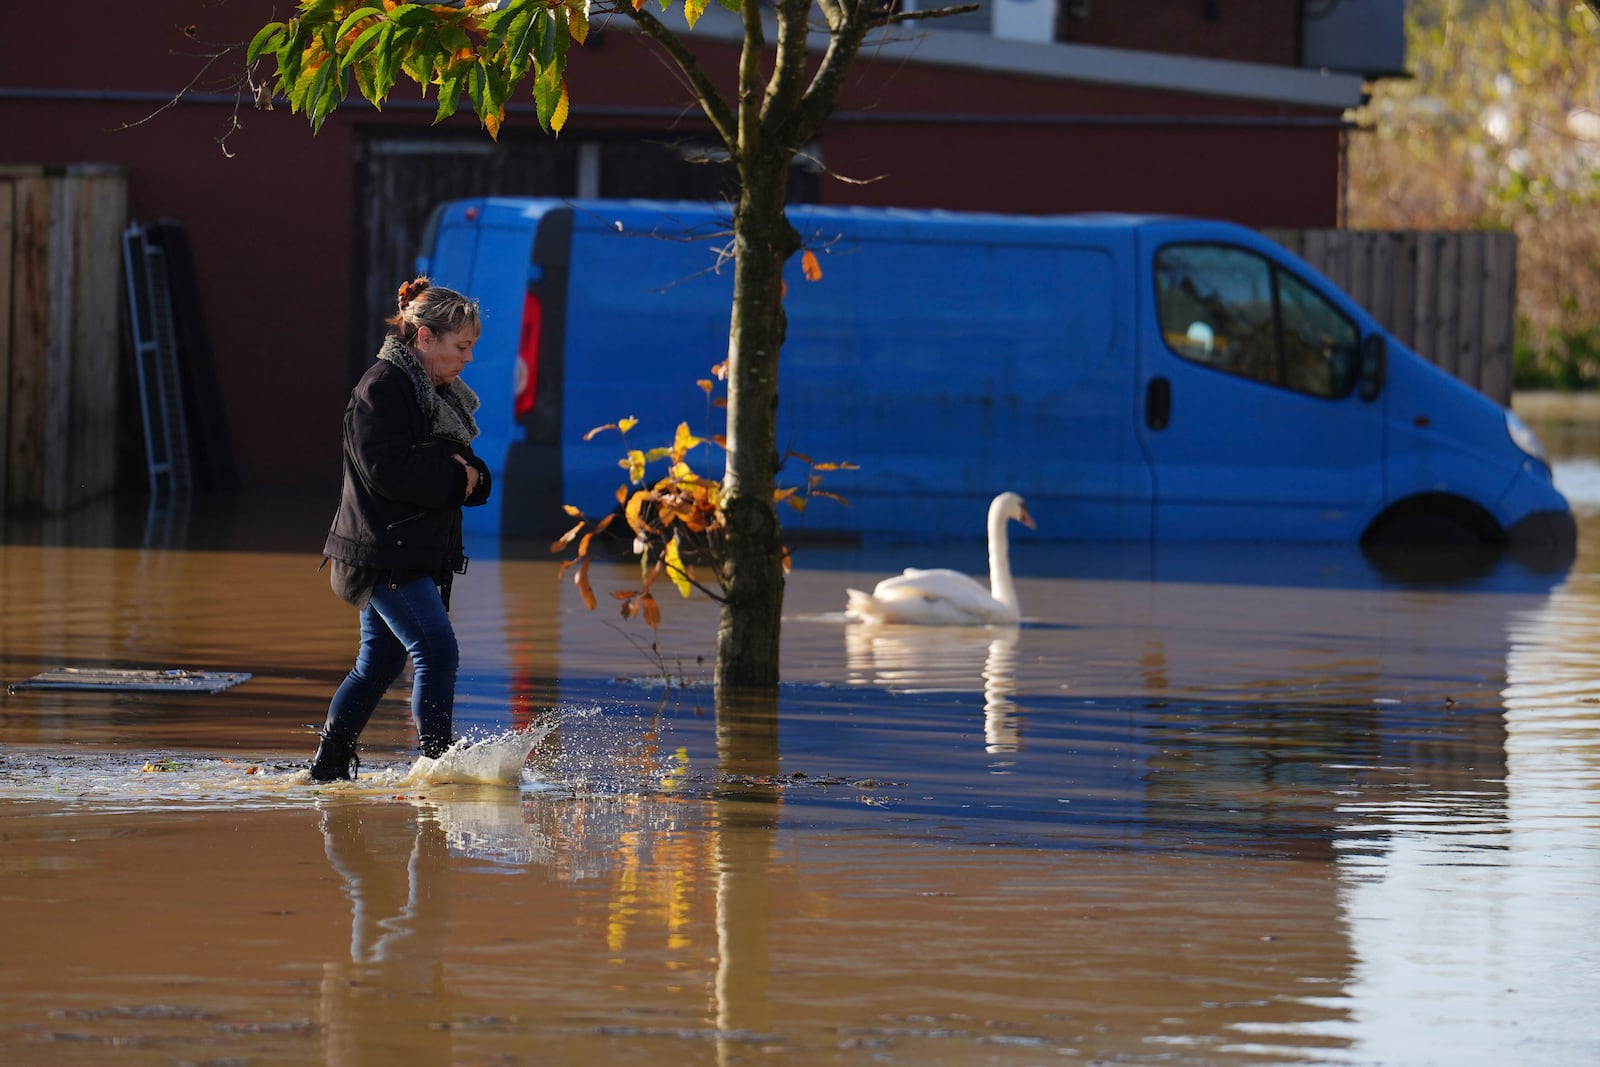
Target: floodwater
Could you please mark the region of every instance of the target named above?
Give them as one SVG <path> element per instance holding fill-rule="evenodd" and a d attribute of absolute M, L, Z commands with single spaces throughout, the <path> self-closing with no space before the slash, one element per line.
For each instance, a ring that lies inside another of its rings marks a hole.
<path fill-rule="evenodd" d="M 1583 513 L 1578 563 L 1552 573 L 1509 559 L 1402 581 L 1345 549 L 1214 548 L 1182 552 L 1016 542 L 1026 625 L 1016 630 L 865 629 L 841 621 L 844 592 L 911 563 L 983 568 L 979 547 L 801 551 L 786 600 L 784 683 L 774 704 L 712 701 L 712 607 L 668 602 L 659 643 L 606 607 L 590 614 L 549 563 L 478 552 L 455 597 L 463 660 L 457 725 L 479 742 L 451 773 L 413 765 L 403 686 L 390 695 L 365 734 L 361 782 L 312 787 L 297 766 L 354 651 L 354 618 L 315 571 L 323 502 L 197 501 L 186 513 L 98 510 L 12 526 L 0 553 L 0 679 L 13 683 L 59 667 L 248 672 L 250 680 L 215 693 L 23 690 L 0 696 L 0 1063 L 113 1064 L 1563 1064 L 1600 1062 L 1600 462 L 1589 424 L 1546 423 L 1561 484 Z M 634 574 L 620 565 L 596 576 L 602 599 Z"/>

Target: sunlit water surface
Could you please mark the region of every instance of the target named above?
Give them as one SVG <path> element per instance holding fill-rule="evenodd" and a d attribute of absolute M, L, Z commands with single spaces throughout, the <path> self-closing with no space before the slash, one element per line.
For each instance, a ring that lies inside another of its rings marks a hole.
<path fill-rule="evenodd" d="M 313 786 L 303 768 L 328 699 L 354 652 L 354 619 L 315 571 L 320 515 L 267 504 L 192 515 L 95 516 L 17 528 L 0 551 L 0 677 L 12 683 L 59 666 L 248 671 L 251 680 L 214 694 L 19 691 L 0 698 L 1 1061 L 27 1064 L 1076 1063 L 1573 1064 L 1600 1060 L 1600 520 L 1600 468 L 1580 456 L 1559 464 L 1558 479 L 1585 515 L 1576 567 L 1551 575 L 1506 559 L 1453 582 L 1396 581 L 1346 550 L 1215 549 L 1183 553 L 1018 542 L 1026 625 L 1014 630 L 864 629 L 842 621 L 843 592 L 911 563 L 983 568 L 978 546 L 802 552 L 786 598 L 784 684 L 775 702 L 715 703 L 708 685 L 714 608 L 669 602 L 659 640 L 605 608 L 590 614 L 550 563 L 480 555 L 456 589 L 463 662 L 457 724 L 474 744 L 434 766 L 417 760 L 401 685 L 368 727 L 359 781 Z M 634 576 L 620 566 L 597 575 L 602 597 Z"/>

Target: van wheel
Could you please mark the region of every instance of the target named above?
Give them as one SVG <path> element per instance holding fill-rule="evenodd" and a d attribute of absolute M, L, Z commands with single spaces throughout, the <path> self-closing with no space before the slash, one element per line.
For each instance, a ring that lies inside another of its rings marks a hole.
<path fill-rule="evenodd" d="M 1456 582 L 1489 573 L 1503 554 L 1508 538 L 1488 512 L 1467 501 L 1439 494 L 1431 494 L 1395 504 L 1371 524 L 1360 542 L 1365 557 L 1387 577 L 1405 582 L 1440 583 Z"/>

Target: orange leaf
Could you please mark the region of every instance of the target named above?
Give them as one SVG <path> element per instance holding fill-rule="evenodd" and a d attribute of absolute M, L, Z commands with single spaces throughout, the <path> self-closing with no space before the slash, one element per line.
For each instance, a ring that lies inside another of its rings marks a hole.
<path fill-rule="evenodd" d="M 619 600 L 626 600 L 631 598 L 638 594 L 639 590 L 613 590 L 610 595 Z"/>
<path fill-rule="evenodd" d="M 717 379 L 725 381 L 728 377 L 729 369 L 728 361 L 725 360 L 711 367 L 711 372 Z"/>
<path fill-rule="evenodd" d="M 595 533 L 603 532 L 612 522 L 616 517 L 616 511 L 608 514 L 596 524 Z"/>
<path fill-rule="evenodd" d="M 580 509 L 571 505 L 563 505 L 563 510 L 570 516 L 579 518 L 583 517 Z"/>
<path fill-rule="evenodd" d="M 587 442 L 606 430 L 617 428 L 616 424 L 612 423 L 596 427 L 584 434 L 582 440 Z"/>
<path fill-rule="evenodd" d="M 571 542 L 584 527 L 585 523 L 580 521 L 554 542 L 551 544 L 550 552 L 560 552 Z"/>
<path fill-rule="evenodd" d="M 597 531 L 592 531 L 583 537 L 579 544 L 578 553 L 579 557 L 587 556 L 590 544 Z"/>
<path fill-rule="evenodd" d="M 787 576 L 791 573 L 792 561 L 791 555 L 787 546 L 781 546 L 781 564 L 783 573 Z"/>
<path fill-rule="evenodd" d="M 816 255 L 809 249 L 802 253 L 802 272 L 807 281 L 814 282 L 819 281 L 822 276 L 822 271 Z"/>
<path fill-rule="evenodd" d="M 588 579 L 590 560 L 585 558 L 575 578 L 575 583 L 581 594 L 586 606 L 590 610 L 594 610 L 597 605 L 597 599 Z"/>
<path fill-rule="evenodd" d="M 848 462 L 829 462 L 827 463 L 819 463 L 813 465 L 813 469 L 817 471 L 852 470 L 860 470 L 859 465 Z"/>
<path fill-rule="evenodd" d="M 622 594 L 622 602 L 619 608 L 621 616 L 625 620 L 631 619 L 637 612 L 638 606 L 636 595 L 632 593 Z"/>
<path fill-rule="evenodd" d="M 696 381 L 696 383 L 703 391 L 709 395 L 713 388 L 713 382 L 708 379 L 701 379 Z"/>
<path fill-rule="evenodd" d="M 640 599 L 641 606 L 646 623 L 653 629 L 658 628 L 661 620 L 659 605 L 651 593 L 642 593 Z"/>
<path fill-rule="evenodd" d="M 626 504 L 628 497 L 628 490 L 626 486 L 619 486 L 615 493 L 615 497 L 619 505 Z"/>

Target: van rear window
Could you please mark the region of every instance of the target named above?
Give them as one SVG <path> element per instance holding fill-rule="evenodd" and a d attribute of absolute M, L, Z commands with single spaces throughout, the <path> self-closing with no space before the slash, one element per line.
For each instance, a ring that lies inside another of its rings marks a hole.
<path fill-rule="evenodd" d="M 1312 287 L 1267 258 L 1240 247 L 1211 244 L 1176 244 L 1163 247 L 1155 257 L 1155 281 L 1160 330 L 1168 348 L 1181 357 L 1226 373 L 1320 397 L 1337 398 L 1350 394 L 1359 375 L 1359 326 Z"/>

